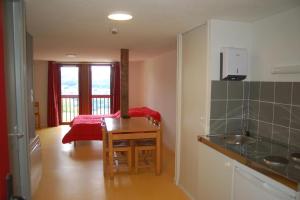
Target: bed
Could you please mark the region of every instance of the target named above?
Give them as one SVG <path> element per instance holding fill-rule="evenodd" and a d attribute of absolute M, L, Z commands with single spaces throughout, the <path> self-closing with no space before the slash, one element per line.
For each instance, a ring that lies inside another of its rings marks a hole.
<path fill-rule="evenodd" d="M 63 138 L 62 141 L 63 144 L 70 143 L 75 141 L 94 140 L 102 140 L 102 131 L 101 122 L 102 124 L 104 118 L 120 118 L 120 111 L 110 115 L 79 115 L 77 116 L 71 121 L 70 126 L 71 128 L 66 134 Z M 162 121 L 161 120 L 161 116 L 160 113 L 147 107 L 138 107 L 134 108 L 130 108 L 128 111 L 128 115 L 131 117 L 151 117 L 158 122 Z"/>

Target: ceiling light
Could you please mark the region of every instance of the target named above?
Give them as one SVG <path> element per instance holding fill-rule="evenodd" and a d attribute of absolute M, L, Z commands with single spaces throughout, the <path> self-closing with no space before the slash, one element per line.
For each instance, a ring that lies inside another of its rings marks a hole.
<path fill-rule="evenodd" d="M 66 54 L 66 57 L 70 58 L 74 58 L 78 55 L 74 54 Z"/>
<path fill-rule="evenodd" d="M 122 21 L 131 20 L 133 18 L 132 15 L 129 14 L 125 12 L 115 12 L 110 14 L 109 13 L 108 18 L 112 20 Z"/>

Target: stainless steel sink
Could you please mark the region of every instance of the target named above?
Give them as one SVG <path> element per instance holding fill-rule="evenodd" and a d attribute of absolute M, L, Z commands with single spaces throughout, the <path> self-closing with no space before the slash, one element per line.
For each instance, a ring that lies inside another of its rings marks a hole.
<path fill-rule="evenodd" d="M 226 135 L 228 136 L 224 136 L 224 139 L 225 143 L 230 144 L 236 145 L 240 145 L 252 143 L 255 143 L 256 141 L 255 139 L 244 135 Z"/>

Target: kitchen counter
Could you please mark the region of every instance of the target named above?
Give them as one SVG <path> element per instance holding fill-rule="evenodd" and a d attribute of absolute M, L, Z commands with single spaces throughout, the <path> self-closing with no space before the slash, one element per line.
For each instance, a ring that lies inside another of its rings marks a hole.
<path fill-rule="evenodd" d="M 291 153 L 300 152 L 300 148 L 292 146 L 287 146 L 265 139 L 255 139 L 255 142 L 251 143 L 246 143 L 242 145 L 232 144 L 227 144 L 224 139 L 224 135 L 215 135 L 211 136 L 207 135 L 208 136 L 199 136 L 198 140 L 225 155 L 253 169 L 258 171 L 263 174 L 283 184 L 296 191 L 300 191 L 300 162 L 296 162 L 291 159 L 290 156 Z M 264 160 L 265 157 L 272 155 L 281 156 L 288 159 L 289 163 L 284 166 L 271 166 L 267 164 Z"/>

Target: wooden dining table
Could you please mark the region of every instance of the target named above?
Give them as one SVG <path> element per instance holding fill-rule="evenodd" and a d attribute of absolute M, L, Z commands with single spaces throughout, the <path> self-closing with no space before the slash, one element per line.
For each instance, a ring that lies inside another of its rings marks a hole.
<path fill-rule="evenodd" d="M 109 156 L 108 161 L 108 167 L 110 178 L 114 177 L 113 162 L 113 140 L 128 140 L 133 141 L 131 140 L 146 139 L 151 139 L 149 138 L 155 139 L 156 143 L 156 155 L 155 170 L 157 175 L 159 175 L 161 171 L 161 134 L 160 127 L 152 123 L 152 121 L 144 117 L 134 117 L 130 118 L 105 118 L 105 127 L 107 135 Z"/>

